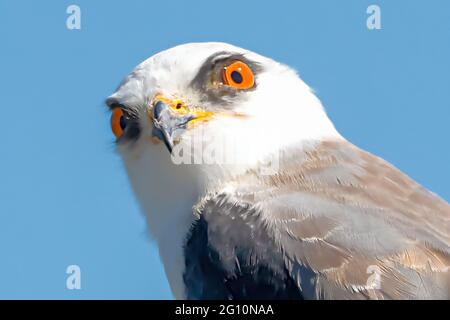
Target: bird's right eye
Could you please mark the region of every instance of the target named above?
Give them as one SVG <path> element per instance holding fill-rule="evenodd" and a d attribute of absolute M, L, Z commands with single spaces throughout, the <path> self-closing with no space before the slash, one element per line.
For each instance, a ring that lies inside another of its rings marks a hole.
<path fill-rule="evenodd" d="M 118 107 L 117 107 L 113 110 L 111 118 L 111 128 L 116 138 L 117 139 L 118 139 L 122 136 L 124 131 L 126 127 L 126 119 L 124 113 L 122 109 Z"/>

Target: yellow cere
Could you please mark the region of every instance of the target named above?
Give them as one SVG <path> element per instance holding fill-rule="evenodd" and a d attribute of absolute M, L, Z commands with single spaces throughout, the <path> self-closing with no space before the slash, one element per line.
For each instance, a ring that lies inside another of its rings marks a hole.
<path fill-rule="evenodd" d="M 157 95 L 156 97 L 155 95 L 154 101 L 161 101 L 163 102 L 173 110 L 181 115 L 184 115 L 189 113 L 189 109 L 188 109 L 183 101 L 179 99 L 171 99 L 161 95 Z"/>
<path fill-rule="evenodd" d="M 180 115 L 184 115 L 189 114 L 193 115 L 194 118 L 188 123 L 188 127 L 190 128 L 195 124 L 202 121 L 206 121 L 214 115 L 214 113 L 205 111 L 203 109 L 196 107 L 188 107 L 186 103 L 182 100 L 178 99 L 174 99 L 168 98 L 162 95 L 158 95 L 154 97 L 154 102 L 158 101 L 162 101 L 168 106 L 175 112 Z"/>
<path fill-rule="evenodd" d="M 201 108 L 197 107 L 188 107 L 186 103 L 182 100 L 173 98 L 174 99 L 168 98 L 162 95 L 158 95 L 154 97 L 154 102 L 158 101 L 162 101 L 168 106 L 175 112 L 181 116 L 182 115 L 190 114 L 193 115 L 193 119 L 187 124 L 187 128 L 191 128 L 199 122 L 203 122 L 208 120 L 214 116 L 229 117 L 245 117 L 245 115 L 233 112 L 231 113 L 222 112 L 218 114 L 209 111 L 205 111 Z"/>

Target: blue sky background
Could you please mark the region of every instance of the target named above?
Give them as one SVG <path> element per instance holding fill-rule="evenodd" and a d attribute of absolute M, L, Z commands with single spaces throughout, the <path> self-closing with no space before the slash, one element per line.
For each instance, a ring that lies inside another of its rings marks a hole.
<path fill-rule="evenodd" d="M 56 298 L 60 299 L 105 298 L 165 299 L 171 296 L 155 246 L 148 237 L 145 223 L 131 192 L 119 158 L 114 152 L 109 116 L 103 102 L 132 68 L 150 55 L 177 44 L 196 41 L 223 41 L 247 48 L 290 65 L 298 70 L 303 79 L 315 89 L 341 133 L 358 145 L 385 158 L 445 199 L 450 200 L 450 127 L 450 0 L 384 1 L 347 0 L 343 1 L 170 1 L 44 1 L 0 0 L 0 107 L 1 113 L 0 192 L 0 298 Z M 366 27 L 366 8 L 371 4 L 379 4 L 382 10 L 382 31 L 369 31 Z M 80 265 L 82 274 L 82 290 L 66 290 L 66 267 L 72 264 Z M 72 3 L 81 7 L 82 30 L 66 29 L 66 9 Z"/>

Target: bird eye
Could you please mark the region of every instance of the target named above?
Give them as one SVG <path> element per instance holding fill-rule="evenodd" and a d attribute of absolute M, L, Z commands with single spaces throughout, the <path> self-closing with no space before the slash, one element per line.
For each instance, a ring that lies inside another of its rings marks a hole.
<path fill-rule="evenodd" d="M 225 84 L 234 88 L 239 89 L 251 89 L 254 85 L 254 76 L 252 71 L 248 65 L 240 61 L 237 61 L 225 67 L 224 66 L 222 78 Z"/>
<path fill-rule="evenodd" d="M 111 118 L 111 127 L 114 134 L 117 139 L 119 139 L 122 135 L 126 127 L 126 121 L 123 110 L 118 107 L 113 110 Z"/>

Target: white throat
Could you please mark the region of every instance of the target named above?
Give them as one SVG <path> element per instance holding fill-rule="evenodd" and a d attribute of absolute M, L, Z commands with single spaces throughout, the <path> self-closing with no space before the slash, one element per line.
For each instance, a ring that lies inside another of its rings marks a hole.
<path fill-rule="evenodd" d="M 199 166 L 175 165 L 170 160 L 170 156 L 163 144 L 153 145 L 149 140 L 135 146 L 134 150 L 130 149 L 122 153 L 131 184 L 141 206 L 146 215 L 150 234 L 157 243 L 159 251 L 172 292 L 177 299 L 184 299 L 184 290 L 183 275 L 185 262 L 184 258 L 183 247 L 193 221 L 192 207 L 203 193 L 206 187 L 203 180 Z"/>

